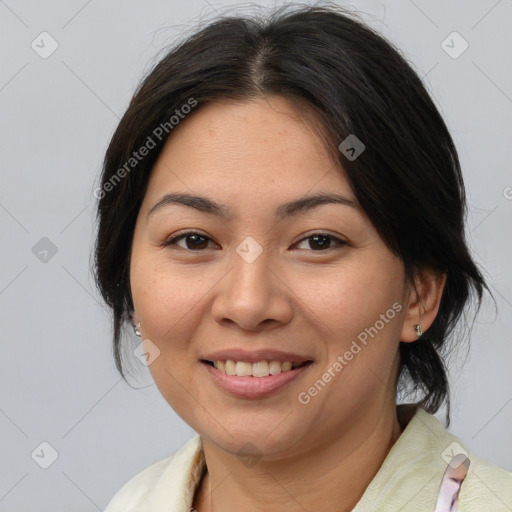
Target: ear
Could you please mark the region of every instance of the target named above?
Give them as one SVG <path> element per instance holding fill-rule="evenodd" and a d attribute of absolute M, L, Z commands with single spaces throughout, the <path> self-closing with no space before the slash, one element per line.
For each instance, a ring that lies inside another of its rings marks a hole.
<path fill-rule="evenodd" d="M 431 326 L 438 312 L 446 280 L 447 275 L 431 270 L 425 269 L 418 273 L 414 280 L 415 286 L 409 283 L 409 292 L 406 298 L 406 311 L 400 339 L 403 342 L 413 342 L 419 339 L 414 327 L 419 324 L 423 333 Z"/>
<path fill-rule="evenodd" d="M 139 320 L 136 312 L 134 311 L 132 315 L 132 321 L 134 326 L 136 326 L 139 322 Z"/>

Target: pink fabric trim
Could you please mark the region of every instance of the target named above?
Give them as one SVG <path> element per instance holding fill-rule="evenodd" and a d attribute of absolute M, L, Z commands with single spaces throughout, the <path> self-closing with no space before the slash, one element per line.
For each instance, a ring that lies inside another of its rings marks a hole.
<path fill-rule="evenodd" d="M 458 499 L 461 486 L 467 474 L 470 464 L 470 459 L 465 455 L 461 453 L 453 457 L 449 463 L 441 482 L 436 507 L 434 512 L 459 512 Z"/>

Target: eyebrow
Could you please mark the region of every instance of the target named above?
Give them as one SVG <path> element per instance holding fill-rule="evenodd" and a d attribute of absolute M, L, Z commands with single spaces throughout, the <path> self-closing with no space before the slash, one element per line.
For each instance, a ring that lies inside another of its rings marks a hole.
<path fill-rule="evenodd" d="M 296 216 L 324 204 L 339 204 L 352 207 L 359 211 L 359 207 L 356 202 L 338 194 L 332 193 L 319 193 L 314 195 L 304 197 L 279 205 L 275 211 L 275 216 L 280 219 Z M 227 219 L 231 217 L 231 213 L 227 207 L 212 200 L 206 197 L 180 193 L 170 193 L 163 196 L 150 210 L 147 216 L 148 218 L 164 206 L 176 204 L 191 207 L 197 210 L 220 218 Z"/>

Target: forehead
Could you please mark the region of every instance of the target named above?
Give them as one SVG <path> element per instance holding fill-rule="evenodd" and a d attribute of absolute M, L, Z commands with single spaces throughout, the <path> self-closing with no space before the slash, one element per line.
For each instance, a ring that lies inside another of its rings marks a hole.
<path fill-rule="evenodd" d="M 238 194 L 269 194 L 273 188 L 282 194 L 288 192 L 293 196 L 302 195 L 317 186 L 353 196 L 339 163 L 332 160 L 323 141 L 310 116 L 303 115 L 291 101 L 278 95 L 246 101 L 218 101 L 200 107 L 181 122 L 173 131 L 166 143 L 152 171 L 147 195 L 156 196 L 168 187 L 192 188 L 188 192 L 196 193 L 199 186 L 203 190 L 228 190 Z"/>

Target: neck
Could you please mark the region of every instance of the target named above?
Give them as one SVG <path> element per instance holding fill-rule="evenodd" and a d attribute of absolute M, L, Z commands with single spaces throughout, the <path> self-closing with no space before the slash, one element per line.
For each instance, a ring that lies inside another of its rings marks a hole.
<path fill-rule="evenodd" d="M 397 416 L 395 407 L 359 419 L 341 435 L 335 436 L 299 455 L 276 461 L 263 458 L 253 465 L 243 465 L 238 457 L 221 449 L 207 439 L 203 439 L 203 447 L 208 471 L 203 478 L 194 502 L 194 509 L 198 512 L 211 512 L 216 511 L 229 512 L 243 510 L 247 512 L 278 511 L 303 512 L 307 510 L 326 510 L 340 512 L 349 512 L 354 508 L 402 432 Z"/>

